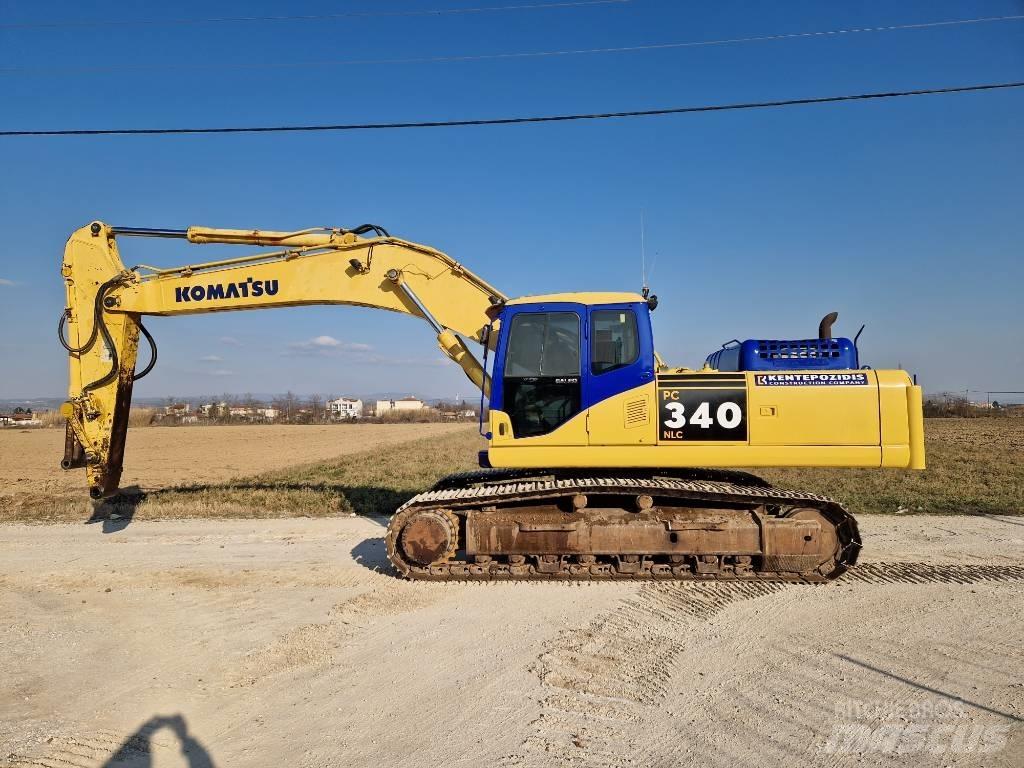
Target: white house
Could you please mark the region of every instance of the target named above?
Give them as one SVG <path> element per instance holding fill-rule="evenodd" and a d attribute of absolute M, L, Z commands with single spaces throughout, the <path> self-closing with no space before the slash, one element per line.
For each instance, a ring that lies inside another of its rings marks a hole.
<path fill-rule="evenodd" d="M 253 405 L 255 406 L 231 406 L 229 412 L 231 417 L 245 419 L 251 422 L 268 422 L 276 420 L 280 414 L 279 408 L 268 407 Z"/>
<path fill-rule="evenodd" d="M 326 407 L 329 418 L 333 421 L 341 421 L 361 418 L 363 413 L 363 403 L 361 399 L 341 397 L 337 399 L 328 401 Z"/>
<path fill-rule="evenodd" d="M 414 411 L 422 409 L 425 404 L 417 398 L 410 396 L 401 399 L 379 400 L 376 403 L 376 415 L 380 416 L 386 413 L 394 411 Z"/>
<path fill-rule="evenodd" d="M 228 407 L 226 402 L 221 402 L 217 403 L 209 403 L 201 404 L 199 408 L 202 416 L 206 418 L 218 417 L 228 414 Z"/>

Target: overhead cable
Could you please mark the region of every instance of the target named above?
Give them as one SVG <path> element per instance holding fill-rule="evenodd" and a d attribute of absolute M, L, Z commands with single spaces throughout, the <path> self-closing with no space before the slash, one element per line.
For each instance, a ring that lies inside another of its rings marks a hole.
<path fill-rule="evenodd" d="M 0 137 L 22 137 L 151 135 L 293 133 L 306 132 L 355 131 L 514 125 L 672 115 L 681 114 L 774 108 L 844 102 L 889 99 L 905 97 L 1014 89 L 1024 87 L 1024 81 L 949 87 L 778 100 L 609 112 L 455 120 L 402 122 L 319 124 L 303 125 L 145 128 L 26 130 L 12 130 L 0 131 Z"/>

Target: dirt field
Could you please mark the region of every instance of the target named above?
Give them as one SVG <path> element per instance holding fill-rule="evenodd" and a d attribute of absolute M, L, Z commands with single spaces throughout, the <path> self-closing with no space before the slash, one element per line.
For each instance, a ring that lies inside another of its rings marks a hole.
<path fill-rule="evenodd" d="M 133 429 L 129 432 L 122 486 L 138 486 L 144 489 L 163 488 L 178 484 L 222 481 L 410 441 L 419 438 L 444 435 L 469 429 L 465 424 L 378 424 L 340 425 L 284 425 L 185 427 L 150 427 Z M 63 472 L 58 467 L 63 454 L 64 431 L 56 429 L 18 430 L 0 430 L 0 488 L 18 482 L 24 492 L 81 492 L 85 476 L 79 471 Z"/>
<path fill-rule="evenodd" d="M 1013 420 L 929 420 L 926 473 L 810 470 L 765 471 L 771 481 L 835 494 L 859 513 L 903 510 L 907 516 L 860 516 L 866 544 L 859 567 L 834 585 L 810 587 L 763 584 L 431 585 L 398 581 L 387 568 L 381 537 L 387 513 L 449 471 L 471 468 L 481 444 L 474 425 L 393 425 L 154 428 L 131 430 L 122 498 L 94 505 L 85 498 L 83 473 L 59 471 L 62 431 L 0 431 L 0 524 L 0 537 L 0 766 L 67 768 L 86 766 L 404 766 L 412 764 L 527 766 L 829 765 L 1020 766 L 1024 754 L 1024 516 L 1024 425 Z M 920 511 L 969 512 L 974 516 L 912 514 Z"/>
<path fill-rule="evenodd" d="M 457 766 L 897 765 L 1020 766 L 1024 760 L 1024 526 L 1020 517 L 871 517 L 863 520 L 866 562 L 837 583 L 818 587 L 758 584 L 442 585 L 407 583 L 383 572 L 382 519 L 121 522 L 0 527 L 0 765 L 15 766 Z"/>
<path fill-rule="evenodd" d="M 195 518 L 327 517 L 353 514 L 386 515 L 446 474 L 477 467 L 477 451 L 486 446 L 474 425 L 402 424 L 394 425 L 149 428 L 130 430 L 122 495 L 96 506 L 87 501 L 83 469 L 64 473 L 54 464 L 62 449 L 58 430 L 27 432 L 0 430 L 0 522 L 78 522 L 114 514 L 140 520 Z M 1024 495 L 1024 418 L 928 419 L 926 421 L 928 469 L 924 473 L 895 470 L 802 468 L 754 470 L 777 486 L 809 490 L 829 495 L 847 505 L 856 514 L 1021 514 Z"/>
<path fill-rule="evenodd" d="M 476 427 L 463 424 L 284 425 L 192 427 L 148 427 L 129 430 L 121 487 L 151 492 L 172 488 L 227 484 L 234 478 L 246 478 L 287 468 L 383 449 L 418 439 L 439 438 L 476 431 Z M 0 520 L 85 520 L 92 514 L 83 470 L 62 471 L 58 466 L 63 455 L 64 431 L 56 429 L 0 430 Z"/>

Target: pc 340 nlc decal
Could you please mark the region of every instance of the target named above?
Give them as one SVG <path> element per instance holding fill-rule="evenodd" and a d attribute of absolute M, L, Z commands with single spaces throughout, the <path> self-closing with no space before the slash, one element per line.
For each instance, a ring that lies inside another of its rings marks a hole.
<path fill-rule="evenodd" d="M 747 404 L 746 379 L 743 374 L 730 374 L 674 375 L 658 377 L 659 441 L 745 441 L 747 437 Z"/>

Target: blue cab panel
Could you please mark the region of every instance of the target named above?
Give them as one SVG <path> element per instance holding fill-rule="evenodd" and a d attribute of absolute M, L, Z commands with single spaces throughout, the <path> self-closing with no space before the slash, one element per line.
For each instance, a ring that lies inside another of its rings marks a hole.
<path fill-rule="evenodd" d="M 575 384 L 578 388 L 578 398 L 571 408 L 575 413 L 584 410 L 605 399 L 654 380 L 654 349 L 649 307 L 646 303 L 636 302 L 589 305 L 573 302 L 538 302 L 508 306 L 500 314 L 500 333 L 494 356 L 490 406 L 497 410 L 511 410 L 508 387 L 514 384 L 514 376 L 507 370 L 509 351 L 509 335 L 517 316 L 538 313 L 568 313 L 575 316 L 579 333 L 578 368 L 574 373 L 558 375 L 552 383 L 560 387 Z M 609 311 L 631 313 L 635 320 L 637 347 L 632 358 L 612 370 L 596 371 L 591 365 L 593 345 L 601 342 L 594 314 Z M 523 381 L 536 382 L 544 377 L 531 377 Z"/>
<path fill-rule="evenodd" d="M 854 344 L 849 338 L 831 338 L 827 339 L 782 340 L 766 340 L 752 339 L 741 342 L 737 340 L 729 343 L 707 357 L 706 361 L 712 368 L 722 371 L 757 371 L 835 369 L 859 369 L 859 356 Z"/>

